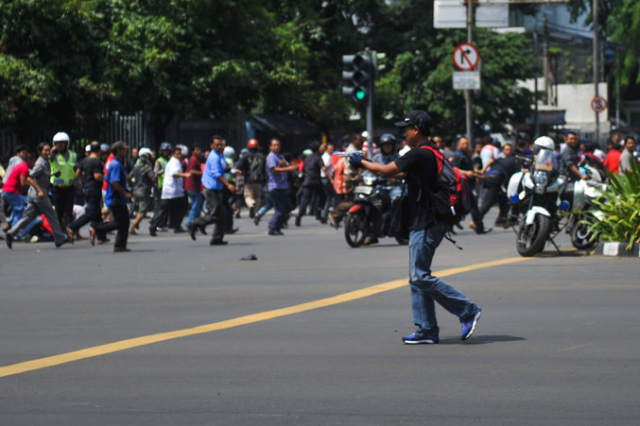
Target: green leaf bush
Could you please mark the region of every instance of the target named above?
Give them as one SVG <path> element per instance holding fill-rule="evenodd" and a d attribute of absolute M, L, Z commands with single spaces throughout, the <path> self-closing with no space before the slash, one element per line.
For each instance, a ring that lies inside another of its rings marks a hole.
<path fill-rule="evenodd" d="M 594 207 L 587 215 L 585 221 L 590 225 L 590 229 L 594 234 L 594 239 L 601 235 L 603 242 L 628 242 L 626 249 L 630 250 L 634 243 L 640 243 L 640 166 L 633 161 L 632 170 L 628 170 L 621 174 L 610 174 L 610 184 L 606 191 L 601 191 L 602 197 L 594 203 Z"/>

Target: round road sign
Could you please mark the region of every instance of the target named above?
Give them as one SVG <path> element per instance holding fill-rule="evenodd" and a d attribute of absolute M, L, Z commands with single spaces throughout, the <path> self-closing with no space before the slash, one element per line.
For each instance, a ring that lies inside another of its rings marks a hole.
<path fill-rule="evenodd" d="M 592 99 L 591 103 L 591 107 L 594 112 L 598 113 L 602 113 L 607 108 L 608 104 L 607 100 L 600 96 L 596 96 Z"/>
<path fill-rule="evenodd" d="M 479 63 L 480 57 L 478 50 L 473 44 L 467 43 L 460 43 L 454 50 L 452 56 L 453 61 L 455 66 L 461 71 L 470 71 L 474 69 Z"/>

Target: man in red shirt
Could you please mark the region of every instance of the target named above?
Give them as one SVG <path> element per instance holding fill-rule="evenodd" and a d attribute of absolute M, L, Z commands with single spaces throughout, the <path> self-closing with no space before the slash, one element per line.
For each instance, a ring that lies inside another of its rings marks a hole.
<path fill-rule="evenodd" d="M 604 162 L 604 166 L 606 171 L 610 171 L 612 173 L 618 173 L 621 153 L 618 148 L 618 147 L 613 140 L 607 140 L 607 146 L 608 152 Z"/>
<path fill-rule="evenodd" d="M 12 209 L 8 224 L 12 226 L 19 221 L 22 217 L 26 207 L 26 197 L 22 194 L 26 193 L 29 185 L 27 179 L 29 176 L 29 169 L 33 168 L 35 163 L 36 155 L 30 152 L 25 155 L 25 161 L 20 162 L 11 169 L 10 176 L 6 177 L 4 185 L 2 188 L 2 195 L 5 201 L 10 204 Z"/>

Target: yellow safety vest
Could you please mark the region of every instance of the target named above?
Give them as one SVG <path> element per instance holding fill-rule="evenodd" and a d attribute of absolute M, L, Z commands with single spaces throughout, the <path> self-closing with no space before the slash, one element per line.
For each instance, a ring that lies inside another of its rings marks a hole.
<path fill-rule="evenodd" d="M 168 161 L 163 157 L 159 157 L 157 160 L 162 166 L 162 167 L 163 172 L 166 167 Z M 163 187 L 164 177 L 164 173 L 163 173 L 159 175 L 158 180 L 158 188 L 162 188 Z"/>
<path fill-rule="evenodd" d="M 62 187 L 67 187 L 74 184 L 76 177 L 76 173 L 75 169 L 76 163 L 76 154 L 72 151 L 66 151 L 69 155 L 68 161 L 63 154 L 56 154 L 54 158 L 49 160 L 52 174 L 50 181 L 52 185 Z M 54 176 L 52 175 L 58 171 L 60 171 L 60 176 Z"/>

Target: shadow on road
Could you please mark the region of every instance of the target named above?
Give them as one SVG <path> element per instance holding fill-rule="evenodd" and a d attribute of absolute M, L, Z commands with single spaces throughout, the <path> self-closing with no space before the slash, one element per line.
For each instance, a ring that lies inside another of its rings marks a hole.
<path fill-rule="evenodd" d="M 506 342 L 521 341 L 528 340 L 522 337 L 503 335 L 475 335 L 469 340 L 463 343 L 466 345 L 476 345 L 496 343 Z M 450 339 L 444 339 L 440 340 L 440 344 L 460 344 L 461 342 L 459 338 L 452 338 Z"/>
<path fill-rule="evenodd" d="M 555 250 L 551 251 L 546 251 L 538 254 L 534 257 L 548 258 L 559 257 L 581 257 L 590 255 L 588 251 L 579 251 L 574 248 L 570 249 L 559 252 Z"/>

